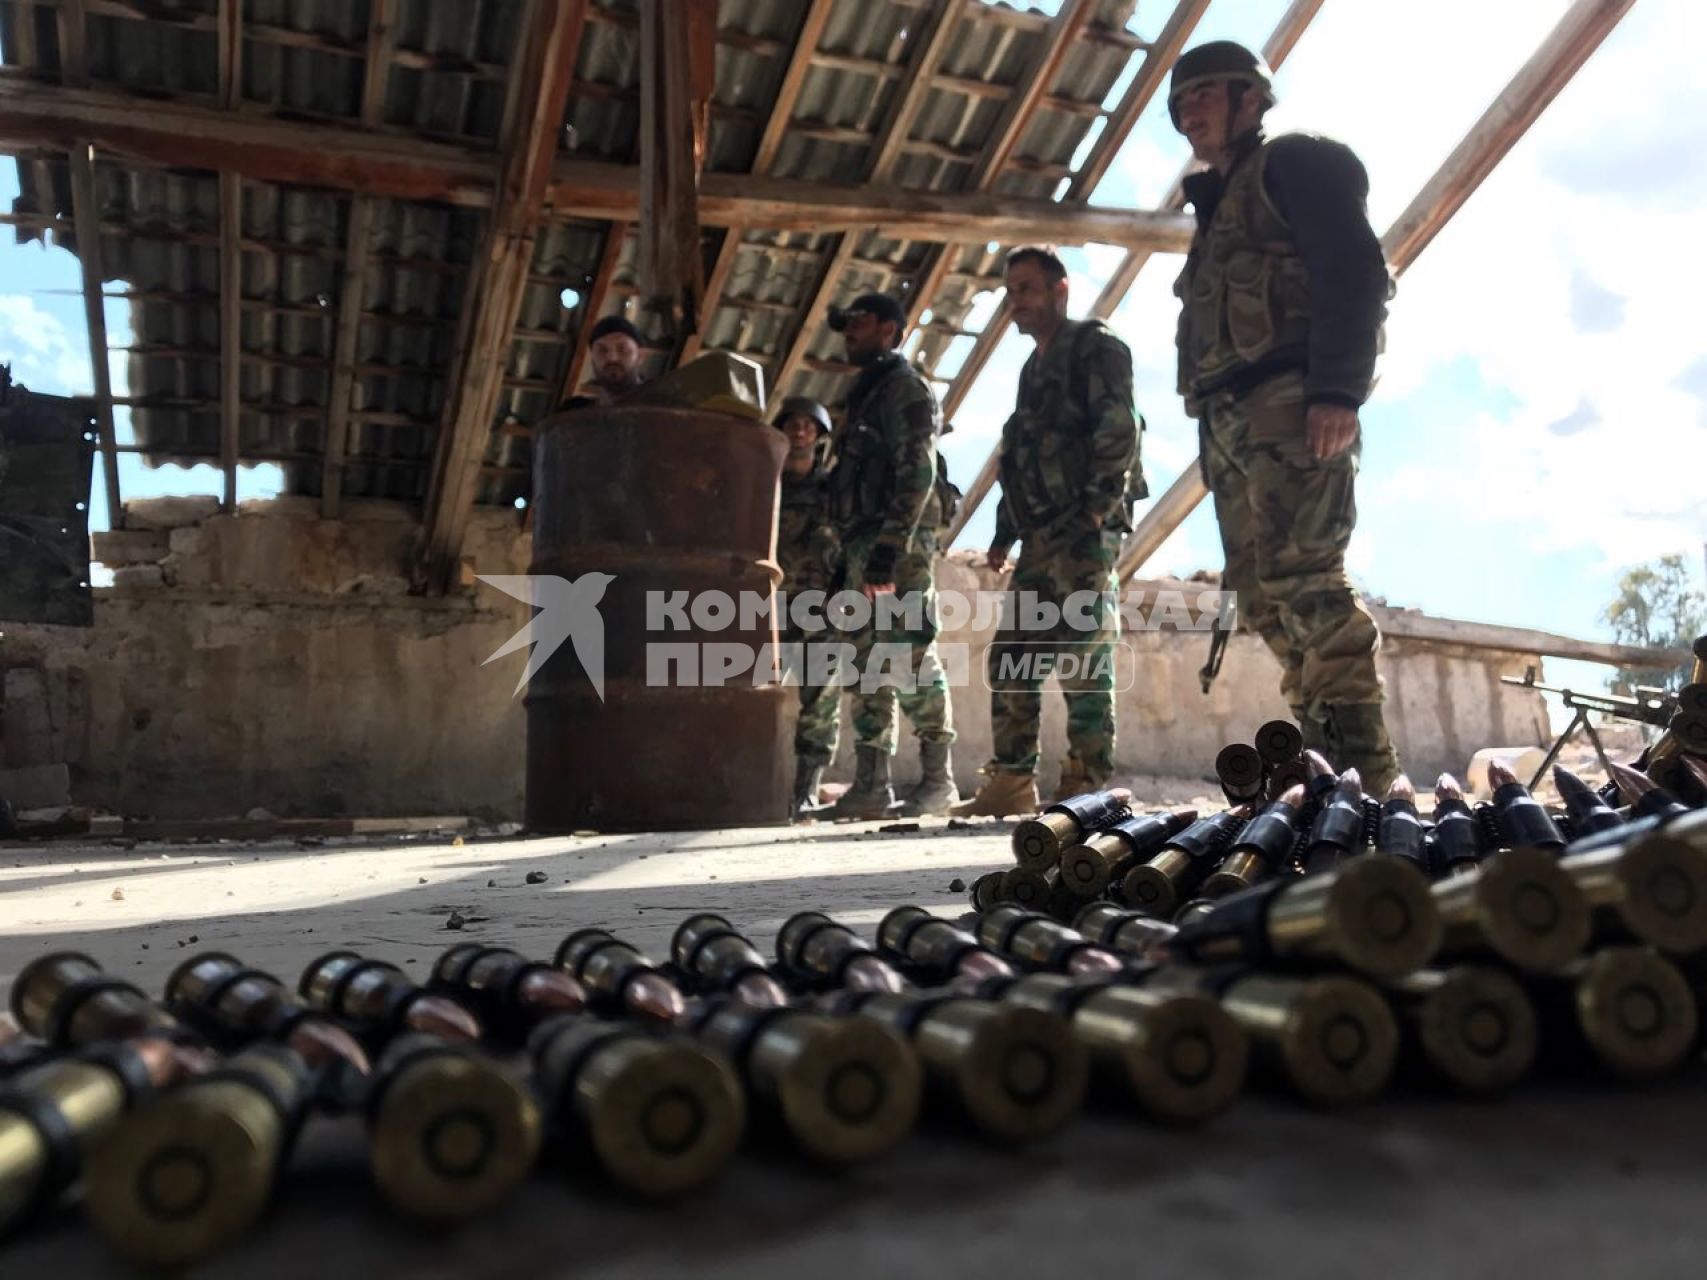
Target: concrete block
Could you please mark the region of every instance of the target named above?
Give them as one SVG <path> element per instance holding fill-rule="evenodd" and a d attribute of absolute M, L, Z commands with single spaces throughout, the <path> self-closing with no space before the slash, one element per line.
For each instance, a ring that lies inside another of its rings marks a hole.
<path fill-rule="evenodd" d="M 64 806 L 71 804 L 69 768 L 65 763 L 0 769 L 0 794 L 18 811 Z"/>
<path fill-rule="evenodd" d="M 150 564 L 126 567 L 115 570 L 113 577 L 113 587 L 120 592 L 156 589 L 164 586 L 164 577 L 162 567 L 158 564 Z"/>
<path fill-rule="evenodd" d="M 168 548 L 167 533 L 161 530 L 127 529 L 93 533 L 92 538 L 92 559 L 114 569 L 124 566 L 154 563 L 164 557 Z"/>
<path fill-rule="evenodd" d="M 203 551 L 206 541 L 206 534 L 198 525 L 171 529 L 166 535 L 171 553 L 178 555 L 197 555 Z"/>
<path fill-rule="evenodd" d="M 212 496 L 196 495 L 134 500 L 124 505 L 127 528 L 150 530 L 169 529 L 196 524 L 217 514 L 220 500 Z"/>

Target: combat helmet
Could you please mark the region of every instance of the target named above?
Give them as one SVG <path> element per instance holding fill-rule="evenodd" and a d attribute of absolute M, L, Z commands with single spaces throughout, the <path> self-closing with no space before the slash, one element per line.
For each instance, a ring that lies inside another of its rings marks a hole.
<path fill-rule="evenodd" d="M 1212 41 L 1188 50 L 1177 59 L 1172 69 L 1168 101 L 1170 116 L 1176 128 L 1180 125 L 1178 102 L 1183 93 L 1200 84 L 1218 81 L 1235 81 L 1254 86 L 1262 96 L 1266 105 L 1272 107 L 1276 101 L 1272 72 L 1264 59 L 1244 46 L 1232 41 Z"/>

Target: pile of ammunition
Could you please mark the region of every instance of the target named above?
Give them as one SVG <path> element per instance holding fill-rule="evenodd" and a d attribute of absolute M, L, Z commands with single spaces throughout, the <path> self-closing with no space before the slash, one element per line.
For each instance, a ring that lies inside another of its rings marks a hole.
<path fill-rule="evenodd" d="M 417 1220 L 452 1223 L 498 1205 L 547 1154 L 571 1175 L 645 1197 L 682 1196 L 716 1177 L 746 1140 L 770 1142 L 813 1164 L 838 1168 L 883 1157 L 923 1122 L 958 1125 L 995 1144 L 1030 1142 L 1060 1130 L 1087 1102 L 1173 1125 L 1204 1123 L 1233 1106 L 1251 1077 L 1318 1106 L 1342 1105 L 1379 1095 L 1396 1075 L 1476 1094 L 1507 1089 L 1544 1064 L 1644 1080 L 1677 1068 L 1698 1045 L 1699 1008 L 1707 998 L 1707 816 L 1628 768 L 1602 794 L 1559 769 L 1563 812 L 1552 812 L 1496 765 L 1490 802 L 1471 806 L 1451 777 L 1441 777 L 1430 822 L 1403 778 L 1378 801 L 1277 723 L 1219 761 L 1232 809 L 1200 819 L 1193 811 L 1138 813 L 1124 790 L 1076 797 L 1016 825 L 1013 867 L 975 883 L 972 915 L 950 920 L 913 905 L 890 910 L 869 939 L 823 912 L 800 912 L 782 924 L 769 955 L 720 914 L 687 917 L 658 961 L 602 928 L 570 932 L 549 961 L 469 942 L 444 951 L 423 987 L 387 961 L 340 950 L 311 960 L 294 988 L 223 953 L 196 954 L 177 968 L 156 1000 L 76 952 L 41 956 L 17 977 L 0 1031 L 0 1234 L 22 1226 L 79 1186 L 86 1217 L 118 1251 L 149 1267 L 181 1267 L 212 1255 L 254 1227 L 277 1197 L 300 1132 L 330 1116 L 360 1118 L 380 1199 Z"/>
<path fill-rule="evenodd" d="M 1330 1105 L 1373 1096 L 1398 1069 L 1477 1093 L 1509 1087 L 1544 1061 L 1590 1063 L 1625 1078 L 1645 1078 L 1677 1067 L 1695 1046 L 1700 1005 L 1707 1000 L 1707 817 L 1635 769 L 1613 765 L 1614 780 L 1599 792 L 1560 767 L 1554 772 L 1563 807 L 1550 812 L 1502 765 L 1490 768 L 1491 800 L 1472 806 L 1450 774 L 1437 781 L 1432 821 L 1422 818 L 1410 780 L 1400 777 L 1382 799 L 1366 796 L 1356 771 L 1338 773 L 1287 724 L 1278 721 L 1219 753 L 1215 766 L 1231 808 L 1200 819 L 1193 811 L 1138 813 L 1122 789 L 1072 798 L 1015 827 L 1012 867 L 983 875 L 970 886 L 978 939 L 1031 975 L 1053 974 L 1079 991 L 1098 978 L 1122 996 L 1207 996 L 1243 1035 L 1256 1070 L 1299 1097 Z M 1061 993 L 1056 1006 L 1097 1058 L 1093 1033 L 1081 1023 L 1095 1000 Z"/>

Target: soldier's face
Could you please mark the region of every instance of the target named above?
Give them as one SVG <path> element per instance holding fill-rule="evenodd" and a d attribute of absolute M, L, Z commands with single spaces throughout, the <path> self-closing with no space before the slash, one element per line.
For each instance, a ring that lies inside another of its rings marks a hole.
<path fill-rule="evenodd" d="M 633 381 L 638 371 L 641 353 L 638 344 L 625 334 L 613 333 L 602 336 L 591 344 L 590 355 L 597 381 L 606 386 L 625 386 Z"/>
<path fill-rule="evenodd" d="M 1228 81 L 1212 81 L 1189 88 L 1175 100 L 1180 132 L 1185 136 L 1198 160 L 1211 161 L 1225 149 L 1229 138 L 1230 114 L 1230 98 Z"/>
<path fill-rule="evenodd" d="M 849 314 L 843 334 L 848 360 L 855 364 L 866 364 L 884 354 L 891 348 L 895 327 L 892 322 L 884 322 L 867 312 L 857 311 Z"/>
<path fill-rule="evenodd" d="M 1028 336 L 1051 332 L 1065 314 L 1068 290 L 1066 280 L 1052 280 L 1047 272 L 1036 261 L 1024 260 L 1009 266 L 1006 275 L 1006 297 L 1017 328 Z"/>
<path fill-rule="evenodd" d="M 790 416 L 783 424 L 782 429 L 791 454 L 805 453 L 809 454 L 814 451 L 817 443 L 819 427 L 816 421 L 804 415 L 796 414 Z"/>

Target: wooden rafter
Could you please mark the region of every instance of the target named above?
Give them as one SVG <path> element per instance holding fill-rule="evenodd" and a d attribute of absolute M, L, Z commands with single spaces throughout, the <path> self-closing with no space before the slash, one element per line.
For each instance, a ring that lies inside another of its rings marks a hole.
<path fill-rule="evenodd" d="M 236 107 L 241 96 L 242 56 L 244 33 L 242 0 L 219 0 L 217 36 L 218 44 L 218 92 L 221 109 L 229 111 Z"/>
<path fill-rule="evenodd" d="M 1146 53 L 1138 72 L 1080 170 L 1074 177 L 1065 198 L 1070 201 L 1088 200 L 1099 185 L 1168 75 L 1174 63 L 1209 6 L 1209 0 L 1180 0 Z"/>
<path fill-rule="evenodd" d="M 322 475 L 322 517 L 333 520 L 340 515 L 344 469 L 357 372 L 356 368 L 364 302 L 365 281 L 371 248 L 372 228 L 378 211 L 375 197 L 356 193 L 350 200 L 328 402 Z M 390 66 L 390 52 L 395 43 L 395 0 L 370 0 L 368 41 L 361 108 L 363 125 L 370 128 L 381 123 Z"/>
<path fill-rule="evenodd" d="M 985 327 L 955 377 L 944 400 L 944 416 L 951 421 L 999 345 L 1012 320 L 1005 298 Z M 1263 47 L 1264 57 L 1274 69 L 1282 65 L 1322 6 L 1325 0 L 1293 0 Z M 1110 319 L 1153 252 L 1147 249 L 1130 249 L 1089 312 L 1098 319 Z M 944 543 L 951 545 L 990 493 L 999 473 L 999 444 L 993 448 L 968 489 Z M 1183 209 L 1183 180 L 1193 166 L 1189 161 L 1170 189 L 1162 207 L 1172 210 Z M 1137 98 L 1129 92 L 1127 101 L 1137 103 L 1139 114 L 1161 81 L 1158 69 L 1145 96 Z M 1166 43 L 1177 50 L 1189 35 L 1189 28 L 1168 36 Z M 1174 25 L 1181 28 L 1191 15 L 1185 5 L 1175 10 Z"/>
<path fill-rule="evenodd" d="M 969 191 L 989 192 L 1020 144 L 1041 102 L 1047 97 L 1074 42 L 1082 35 L 1100 7 L 1100 0 L 1070 0 L 1054 18 L 1048 33 L 1019 82 L 1020 87 L 1008 97 L 967 184 Z M 954 254 L 952 243 L 928 248 L 905 302 L 909 327 L 916 323 L 939 290 Z"/>
<path fill-rule="evenodd" d="M 171 103 L 149 103 L 147 113 L 139 112 L 137 97 L 0 81 L 0 150 L 96 146 L 105 152 L 146 163 L 236 172 L 250 180 L 486 208 L 492 205 L 497 173 L 484 153 L 356 130 L 257 118 Z M 975 222 L 994 239 L 1035 238 L 1063 244 L 1106 243 L 1138 247 L 1189 240 L 1189 220 L 1147 211 L 1067 205 L 1031 198 L 905 190 L 885 186 L 878 178 L 862 186 L 708 172 L 700 183 L 700 219 L 704 225 L 829 234 L 880 226 L 898 238 L 926 241 L 954 238 Z M 642 212 L 638 168 L 564 157 L 554 165 L 547 202 L 555 218 L 635 221 Z M 854 261 L 850 245 L 843 263 Z"/>
<path fill-rule="evenodd" d="M 933 78 L 967 6 L 960 2 L 936 8 L 899 84 L 888 116 L 868 157 L 863 179 L 872 186 L 887 186 L 918 113 L 933 87 Z M 817 283 L 798 314 L 794 338 L 774 369 L 771 385 L 774 393 L 782 394 L 811 347 L 821 315 L 834 296 L 858 246 L 858 234 L 843 234 L 835 245 Z M 890 234 L 900 235 L 898 230 L 878 219 L 867 225 L 883 225 Z"/>
<path fill-rule="evenodd" d="M 793 51 L 780 83 L 778 95 L 760 140 L 751 169 L 756 176 L 769 173 L 792 118 L 793 110 L 814 61 L 818 42 L 837 0 L 811 0 L 796 38 Z M 697 356 L 703 348 L 703 335 L 720 303 L 738 257 L 746 228 L 733 225 L 726 230 L 706 283 L 699 325 L 684 343 L 681 358 L 684 362 Z"/>
<path fill-rule="evenodd" d="M 1178 55 L 1207 8 L 1209 0 L 1183 0 L 1174 9 L 1154 43 L 1146 51 L 1144 61 L 1079 172 L 1075 174 L 1065 199 L 1070 202 L 1088 200 L 1153 98 Z M 944 403 L 945 416 L 952 419 L 1006 334 L 1012 316 L 1003 301 L 955 375 Z M 982 501 L 994 476 L 993 458 L 981 471 L 972 491 L 977 493 L 977 501 L 964 502 L 950 535 L 957 535 Z M 1322 0 L 1305 0 L 1295 3 L 1276 31 L 1287 29 L 1297 9 L 1309 7 L 1312 17 Z"/>
<path fill-rule="evenodd" d="M 704 268 L 698 207 L 698 186 L 708 128 L 709 103 L 715 86 L 716 0 L 640 0 L 640 177 L 646 217 L 638 223 L 637 281 L 644 309 L 662 318 L 674 345 L 679 346 L 697 326 L 704 289 Z"/>
<path fill-rule="evenodd" d="M 61 0 L 58 6 L 57 23 L 62 84 L 75 88 L 87 87 L 89 80 L 87 53 L 87 16 L 84 0 Z"/>
<path fill-rule="evenodd" d="M 1407 270 L 1559 93 L 1634 4 L 1634 0 L 1575 0 L 1563 17 L 1381 239 L 1384 251 L 1395 274 Z M 1127 539 L 1116 568 L 1122 579 L 1136 573 L 1207 495 L 1195 458 Z"/>
<path fill-rule="evenodd" d="M 471 267 L 466 321 L 451 368 L 450 388 L 424 515 L 421 552 L 421 586 L 440 593 L 453 582 L 476 495 L 483 455 L 489 441 L 508 350 L 526 286 L 536 237 L 562 135 L 562 122 L 587 14 L 587 0 L 535 5 L 519 34 L 514 106 L 507 113 L 500 184 L 482 245 Z"/>
<path fill-rule="evenodd" d="M 578 390 L 589 353 L 592 330 L 601 316 L 605 302 L 611 291 L 629 229 L 627 223 L 613 222 L 609 227 L 593 279 L 583 294 L 573 350 L 557 398 L 559 404 Z"/>

